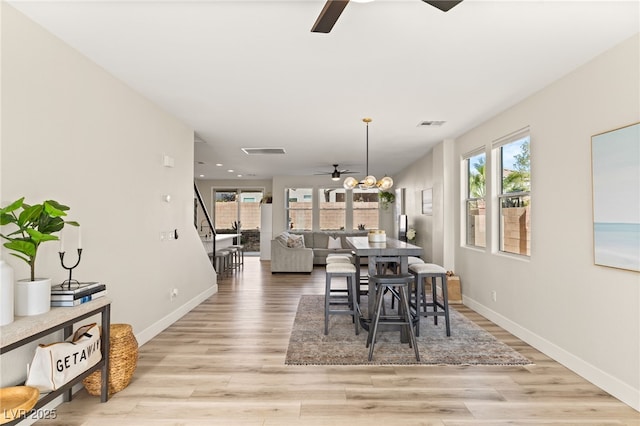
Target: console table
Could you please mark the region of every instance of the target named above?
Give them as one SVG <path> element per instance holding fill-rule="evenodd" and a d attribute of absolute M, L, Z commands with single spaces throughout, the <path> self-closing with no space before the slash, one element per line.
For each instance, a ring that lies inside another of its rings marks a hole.
<path fill-rule="evenodd" d="M 33 409 L 35 410 L 42 407 L 62 394 L 65 402 L 71 400 L 73 386 L 95 371 L 101 370 L 101 402 L 106 402 L 108 398 L 109 346 L 110 320 L 110 312 L 111 300 L 107 297 L 101 297 L 95 300 L 73 307 L 54 307 L 48 312 L 40 315 L 21 317 L 17 317 L 15 321 L 0 328 L 0 355 L 6 353 L 59 330 L 63 330 L 65 340 L 73 334 L 73 325 L 78 322 L 97 314 L 101 314 L 101 347 L 102 359 L 98 363 L 56 390 L 46 394 L 40 398 Z M 6 424 L 15 424 L 24 419 L 17 419 Z"/>

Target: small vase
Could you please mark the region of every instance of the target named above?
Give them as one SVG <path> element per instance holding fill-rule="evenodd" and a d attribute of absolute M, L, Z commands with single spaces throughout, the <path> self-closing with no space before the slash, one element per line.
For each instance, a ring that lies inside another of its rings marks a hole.
<path fill-rule="evenodd" d="M 14 283 L 13 270 L 11 266 L 2 260 L 0 260 L 0 326 L 12 323 L 14 320 Z"/>
<path fill-rule="evenodd" d="M 33 282 L 27 279 L 17 280 L 15 288 L 15 315 L 20 316 L 27 316 L 38 315 L 50 311 L 51 283 L 51 278 L 36 278 Z"/>

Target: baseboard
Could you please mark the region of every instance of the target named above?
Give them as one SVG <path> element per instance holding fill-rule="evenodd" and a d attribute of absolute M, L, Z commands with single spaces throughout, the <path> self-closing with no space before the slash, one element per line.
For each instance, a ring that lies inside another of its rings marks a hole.
<path fill-rule="evenodd" d="M 181 318 L 205 300 L 218 291 L 218 286 L 217 283 L 211 287 L 182 305 L 172 312 L 147 328 L 140 332 L 135 334 L 137 342 L 140 346 L 151 340 L 154 337 Z"/>
<path fill-rule="evenodd" d="M 514 322 L 473 299 L 463 295 L 463 304 L 472 309 L 530 345 L 553 359 L 634 409 L 640 412 L 640 390 L 636 389 L 551 342 Z"/>

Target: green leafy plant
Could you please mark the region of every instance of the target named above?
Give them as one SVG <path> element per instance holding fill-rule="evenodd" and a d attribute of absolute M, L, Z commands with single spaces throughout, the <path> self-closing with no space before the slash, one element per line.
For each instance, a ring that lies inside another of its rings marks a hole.
<path fill-rule="evenodd" d="M 9 241 L 3 246 L 15 252 L 11 254 L 26 262 L 30 268 L 30 280 L 35 281 L 35 262 L 39 246 L 42 242 L 60 240 L 54 233 L 61 231 L 65 225 L 80 226 L 76 221 L 65 221 L 61 218 L 66 216 L 69 207 L 52 200 L 45 201 L 41 204 L 31 205 L 24 203 L 24 196 L 0 210 L 0 225 L 15 225 L 17 229 L 7 234 L 0 233 L 1 237 Z"/>
<path fill-rule="evenodd" d="M 271 204 L 273 198 L 271 193 L 266 193 L 262 198 L 260 202 L 260 204 Z"/>
<path fill-rule="evenodd" d="M 391 192 L 385 191 L 381 191 L 379 194 L 380 201 L 383 209 L 387 210 L 389 206 L 395 202 L 395 195 Z"/>

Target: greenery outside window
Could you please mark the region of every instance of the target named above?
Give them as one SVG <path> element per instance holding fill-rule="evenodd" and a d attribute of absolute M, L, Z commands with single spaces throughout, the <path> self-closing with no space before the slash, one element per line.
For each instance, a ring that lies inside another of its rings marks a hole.
<path fill-rule="evenodd" d="M 318 188 L 319 212 L 319 224 L 320 230 L 344 230 L 346 225 L 346 190 L 341 188 Z"/>
<path fill-rule="evenodd" d="M 468 155 L 463 161 L 466 176 L 465 181 L 465 197 L 466 235 L 465 244 L 468 246 L 481 247 L 486 247 L 486 217 L 485 213 L 486 181 L 486 154 L 483 152 Z"/>
<path fill-rule="evenodd" d="M 285 209 L 287 217 L 288 228 L 291 230 L 302 231 L 312 230 L 313 202 L 313 188 L 285 188 Z"/>
<path fill-rule="evenodd" d="M 378 229 L 379 225 L 379 193 L 378 189 L 362 189 L 356 188 L 352 190 L 353 210 L 353 227 L 361 230 L 368 229 Z"/>
<path fill-rule="evenodd" d="M 499 251 L 521 255 L 530 256 L 530 238 L 531 234 L 530 213 L 531 202 L 530 185 L 531 180 L 530 157 L 530 138 L 527 129 L 494 143 L 500 179 L 500 191 L 498 195 L 499 213 Z"/>

